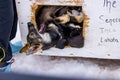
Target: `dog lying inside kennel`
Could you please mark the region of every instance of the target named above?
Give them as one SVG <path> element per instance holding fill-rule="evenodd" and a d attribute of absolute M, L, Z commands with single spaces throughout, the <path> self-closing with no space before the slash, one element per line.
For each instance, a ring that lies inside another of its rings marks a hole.
<path fill-rule="evenodd" d="M 39 5 L 37 10 L 36 8 L 35 19 L 37 28 L 32 22 L 28 22 L 28 29 L 29 31 L 27 37 L 27 45 L 29 45 L 28 54 L 34 53 L 38 51 L 39 50 L 47 50 L 53 47 L 55 47 L 59 49 L 64 49 L 66 47 L 71 47 L 80 48 L 84 46 L 83 28 L 84 19 L 84 15 L 82 11 L 82 6 L 50 6 L 41 6 Z M 22 53 L 26 49 L 26 45 L 21 51 Z"/>
<path fill-rule="evenodd" d="M 20 52 L 24 52 L 28 54 L 33 54 L 54 56 L 58 56 L 77 57 L 81 57 L 100 58 L 119 59 L 119 52 L 120 52 L 119 48 L 120 44 L 119 42 L 120 36 L 119 37 L 120 29 L 118 23 L 119 25 L 119 19 L 120 15 L 118 13 L 119 9 L 117 4 L 119 1 L 96 0 L 90 1 L 92 0 L 24 0 L 26 1 L 20 0 L 16 0 L 17 7 L 20 26 L 21 38 L 22 38 L 23 46 L 24 46 Z M 92 4 L 94 1 L 95 5 Z"/>

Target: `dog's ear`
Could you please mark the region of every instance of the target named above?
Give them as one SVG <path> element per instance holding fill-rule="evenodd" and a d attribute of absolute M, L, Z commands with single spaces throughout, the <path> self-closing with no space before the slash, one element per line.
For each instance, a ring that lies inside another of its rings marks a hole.
<path fill-rule="evenodd" d="M 34 24 L 30 22 L 27 23 L 28 27 L 28 30 L 31 31 L 35 29 Z"/>

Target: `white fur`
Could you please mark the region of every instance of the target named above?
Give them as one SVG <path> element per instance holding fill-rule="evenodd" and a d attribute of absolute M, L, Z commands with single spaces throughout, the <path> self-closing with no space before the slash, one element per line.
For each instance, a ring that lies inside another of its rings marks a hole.
<path fill-rule="evenodd" d="M 47 33 L 41 34 L 40 35 L 42 38 L 44 43 L 51 43 L 51 38 L 50 34 L 46 32 Z"/>
<path fill-rule="evenodd" d="M 73 24 L 74 23 L 72 23 L 68 25 L 74 28 L 81 28 L 81 26 Z"/>
<path fill-rule="evenodd" d="M 50 27 L 56 30 L 58 30 L 58 27 L 54 24 L 52 23 L 47 26 Z"/>
<path fill-rule="evenodd" d="M 76 10 L 72 10 L 72 14 L 70 15 L 75 16 L 83 16 L 83 13 Z"/>
<path fill-rule="evenodd" d="M 75 10 L 72 10 L 72 14 L 69 16 L 72 16 L 76 17 L 76 18 L 79 23 L 83 21 L 84 20 L 84 16 L 83 12 L 79 12 Z"/>
<path fill-rule="evenodd" d="M 58 27 L 54 24 L 52 23 L 47 26 L 50 27 L 54 29 L 58 34 L 60 37 L 61 39 L 62 37 L 62 36 L 60 32 L 58 31 Z"/>
<path fill-rule="evenodd" d="M 54 29 L 59 35 L 60 37 L 61 35 L 59 31 L 58 32 L 58 27 L 54 24 L 52 23 L 47 26 L 50 27 Z"/>

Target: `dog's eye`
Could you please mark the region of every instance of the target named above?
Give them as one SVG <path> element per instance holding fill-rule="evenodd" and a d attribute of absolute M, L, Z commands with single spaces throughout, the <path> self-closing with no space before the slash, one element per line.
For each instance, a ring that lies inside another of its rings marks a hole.
<path fill-rule="evenodd" d="M 35 37 L 35 33 L 31 32 L 29 35 L 30 38 L 34 38 Z"/>
<path fill-rule="evenodd" d="M 35 34 L 33 32 L 29 34 L 32 36 Z"/>

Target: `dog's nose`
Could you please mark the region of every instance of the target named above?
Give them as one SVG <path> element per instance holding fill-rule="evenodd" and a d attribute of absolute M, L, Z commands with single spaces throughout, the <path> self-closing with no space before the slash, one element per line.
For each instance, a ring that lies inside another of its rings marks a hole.
<path fill-rule="evenodd" d="M 28 27 L 33 26 L 34 26 L 33 23 L 29 22 L 27 23 Z"/>

